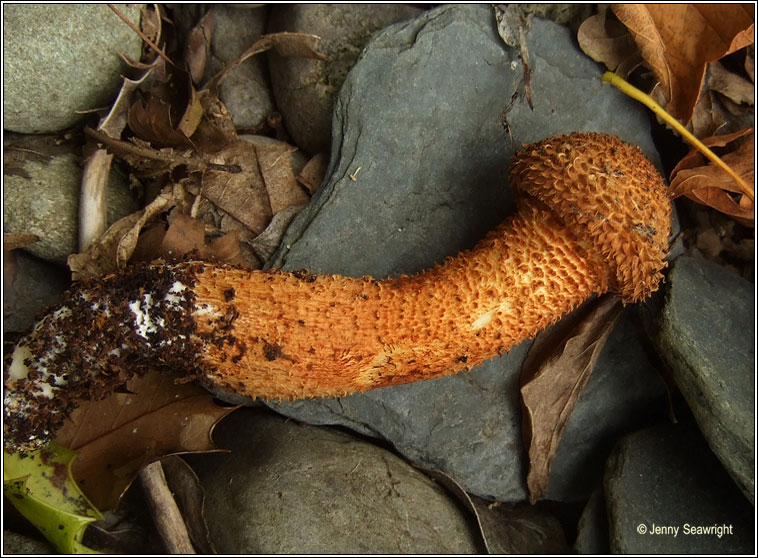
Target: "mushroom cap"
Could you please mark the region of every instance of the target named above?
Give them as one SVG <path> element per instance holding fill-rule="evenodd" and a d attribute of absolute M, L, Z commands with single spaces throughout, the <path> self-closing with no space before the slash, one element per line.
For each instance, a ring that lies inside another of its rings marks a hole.
<path fill-rule="evenodd" d="M 625 143 L 613 136 L 595 133 L 576 134 L 549 138 L 528 146 L 516 155 L 509 172 L 510 184 L 520 193 L 534 197 L 554 211 L 578 238 L 589 242 L 589 248 L 602 256 L 608 265 L 612 289 L 626 302 L 637 302 L 656 290 L 662 278 L 661 270 L 666 266 L 664 259 L 668 250 L 671 206 L 664 181 L 654 166 L 642 153 L 639 147 Z"/>

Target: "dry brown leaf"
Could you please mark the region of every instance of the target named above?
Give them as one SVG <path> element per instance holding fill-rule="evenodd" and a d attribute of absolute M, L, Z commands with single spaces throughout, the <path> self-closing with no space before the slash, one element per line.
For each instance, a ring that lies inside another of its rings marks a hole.
<path fill-rule="evenodd" d="M 271 210 L 274 215 L 287 208 L 306 204 L 309 200 L 308 196 L 299 185 L 293 173 L 291 162 L 291 155 L 298 148 L 285 144 L 276 145 L 259 145 L 255 147 L 258 159 L 259 166 L 269 198 Z"/>
<path fill-rule="evenodd" d="M 672 199 L 683 195 L 697 202 L 711 207 L 733 217 L 746 226 L 753 226 L 754 218 L 754 204 L 747 195 L 743 194 L 733 179 L 722 170 L 705 159 L 701 152 L 693 148 L 677 165 L 671 173 L 669 194 Z M 730 151 L 720 158 L 748 185 L 754 185 L 754 127 L 731 134 L 706 138 L 701 141 L 710 148 L 729 146 Z M 737 142 L 740 138 L 744 138 L 741 142 Z"/>
<path fill-rule="evenodd" d="M 38 235 L 30 233 L 4 233 L 3 238 L 3 247 L 4 251 L 8 251 L 26 247 L 40 240 Z"/>
<path fill-rule="evenodd" d="M 311 195 L 315 193 L 319 189 L 325 178 L 329 160 L 327 155 L 323 152 L 317 154 L 309 160 L 297 176 L 297 181 L 306 187 Z"/>
<path fill-rule="evenodd" d="M 615 4 L 611 7 L 616 16 L 630 31 L 643 57 L 659 80 L 669 113 L 683 122 L 689 122 L 699 95 L 705 74 L 706 64 L 719 59 L 753 42 L 754 18 L 752 5 L 719 4 Z"/>
<path fill-rule="evenodd" d="M 241 172 L 232 173 L 210 169 L 203 174 L 202 185 L 202 194 L 220 208 L 245 225 L 256 234 L 263 231 L 272 217 L 271 208 L 263 179 L 258 165 L 256 149 L 253 145 L 243 140 L 238 140 L 215 154 L 215 160 L 223 161 L 226 165 L 237 165 Z"/>
<path fill-rule="evenodd" d="M 579 45 L 583 52 L 598 62 L 604 63 L 608 69 L 625 78 L 643 61 L 636 44 L 627 29 L 608 9 L 608 5 L 599 5 L 598 13 L 590 17 L 580 25 L 577 35 Z"/>
<path fill-rule="evenodd" d="M 282 57 L 300 57 L 325 60 L 325 56 L 317 50 L 321 39 L 318 36 L 300 33 L 282 32 L 264 35 L 236 59 L 212 77 L 202 88 L 216 92 L 227 76 L 229 71 L 249 58 L 273 48 Z"/>
<path fill-rule="evenodd" d="M 724 65 L 717 61 L 708 64 L 708 86 L 710 90 L 716 91 L 738 104 L 743 104 L 754 105 L 754 84 L 741 76 L 726 69 Z"/>
<path fill-rule="evenodd" d="M 606 296 L 587 302 L 552 328 L 543 332 L 537 336 L 522 366 L 521 379 L 521 392 L 524 411 L 522 424 L 525 442 L 529 449 L 529 468 L 527 483 L 532 504 L 544 497 L 548 487 L 550 472 L 564 429 L 591 373 L 598 357 L 620 314 L 622 306 L 617 297 Z"/>
<path fill-rule="evenodd" d="M 193 83 L 197 83 L 201 80 L 204 73 L 210 50 L 213 29 L 215 22 L 215 16 L 212 7 L 198 22 L 191 30 L 186 40 L 183 59 L 192 77 Z"/>
<path fill-rule="evenodd" d="M 479 529 L 479 533 L 488 553 L 497 555 L 508 554 L 564 554 L 569 551 L 564 531 L 558 519 L 547 513 L 530 506 L 502 504 L 498 502 L 489 502 L 479 497 L 469 494 L 450 476 L 440 471 L 421 468 L 422 471 L 448 489 L 475 518 Z"/>
<path fill-rule="evenodd" d="M 68 262 L 74 280 L 97 278 L 123 269 L 134 251 L 141 228 L 158 214 L 184 202 L 185 194 L 183 188 L 173 185 L 168 185 L 156 199 L 143 209 L 121 219 L 115 223 L 83 253 L 69 255 Z"/>
<path fill-rule="evenodd" d="M 182 213 L 174 212 L 173 219 L 160 244 L 157 248 L 157 252 L 154 257 L 164 256 L 170 261 L 180 261 L 188 254 L 193 251 L 200 252 L 203 248 L 205 244 L 205 228 L 202 222 Z"/>
<path fill-rule="evenodd" d="M 73 467 L 73 475 L 80 487 L 98 509 L 115 509 L 121 496 L 144 465 L 161 457 L 181 453 L 221 451 L 212 443 L 211 434 L 216 423 L 237 407 L 219 407 L 207 391 L 192 384 L 177 384 L 169 374 L 153 371 L 144 376 L 129 380 L 126 385 L 128 393 L 115 393 L 100 401 L 84 402 L 70 416 L 56 438 L 55 442 L 78 452 Z"/>
<path fill-rule="evenodd" d="M 155 95 L 148 94 L 146 105 L 140 100 L 135 101 L 130 108 L 128 118 L 129 127 L 138 137 L 158 146 L 190 146 L 188 136 L 173 127 L 171 113 L 171 105 Z"/>

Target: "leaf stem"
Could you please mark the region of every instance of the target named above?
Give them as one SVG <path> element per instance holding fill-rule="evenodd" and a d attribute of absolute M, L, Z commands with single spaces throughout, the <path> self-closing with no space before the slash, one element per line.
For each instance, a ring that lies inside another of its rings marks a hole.
<path fill-rule="evenodd" d="M 642 103 L 675 129 L 686 140 L 731 177 L 737 184 L 745 195 L 752 201 L 754 200 L 754 192 L 737 174 L 714 153 L 691 133 L 662 107 L 648 95 L 635 87 L 613 72 L 605 72 L 601 78 L 602 82 L 607 82 L 621 90 L 625 94 Z"/>

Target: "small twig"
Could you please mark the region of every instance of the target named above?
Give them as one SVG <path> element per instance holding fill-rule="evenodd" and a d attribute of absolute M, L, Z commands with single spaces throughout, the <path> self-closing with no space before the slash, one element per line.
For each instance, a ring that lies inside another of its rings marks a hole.
<path fill-rule="evenodd" d="M 181 514 L 168 486 L 160 461 L 156 461 L 140 469 L 139 476 L 158 531 L 170 554 L 196 554 L 191 543 L 187 529 Z"/>
<path fill-rule="evenodd" d="M 683 138 L 700 151 L 709 159 L 731 177 L 736 183 L 744 194 L 752 201 L 754 200 L 754 192 L 737 174 L 714 153 L 655 101 L 651 97 L 635 87 L 613 72 L 605 72 L 602 77 L 602 81 L 609 83 L 621 90 L 625 94 L 642 103 L 646 106 L 683 136 Z"/>
<path fill-rule="evenodd" d="M 173 66 L 176 66 L 167 55 L 150 39 L 140 30 L 122 13 L 112 4 L 107 4 L 110 9 L 120 18 L 134 31 L 163 59 Z"/>

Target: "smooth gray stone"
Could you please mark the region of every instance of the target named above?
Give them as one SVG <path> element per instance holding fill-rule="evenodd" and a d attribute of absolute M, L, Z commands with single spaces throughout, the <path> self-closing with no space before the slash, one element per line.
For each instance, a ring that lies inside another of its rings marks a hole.
<path fill-rule="evenodd" d="M 755 286 L 726 268 L 705 260 L 682 256 L 674 263 L 668 278 L 666 301 L 660 316 L 660 329 L 658 339 L 661 354 L 670 366 L 674 380 L 682 393 L 709 445 L 748 499 L 754 503 L 755 451 Z"/>
<path fill-rule="evenodd" d="M 5 233 L 30 233 L 38 235 L 40 240 L 24 248 L 29 252 L 44 260 L 64 266 L 70 254 L 78 252 L 79 201 L 82 177 L 79 155 L 69 152 L 38 159 L 28 159 L 23 166 L 23 174 L 6 175 L 4 179 L 3 200 L 3 225 Z M 114 167 L 109 174 L 107 190 L 107 225 L 111 224 L 138 209 L 137 201 L 130 190 L 125 176 Z"/>
<path fill-rule="evenodd" d="M 301 425 L 268 412 L 246 408 L 237 411 L 216 427 L 214 437 L 218 445 L 232 452 L 191 457 L 206 494 L 205 513 L 213 544 L 221 554 L 399 554 L 468 554 L 478 552 L 478 536 L 467 515 L 445 489 L 389 451 L 335 429 Z"/>
<path fill-rule="evenodd" d="M 641 146 L 644 153 L 658 161 L 648 128 L 649 117 L 642 106 L 600 82 L 601 68 L 579 51 L 568 29 L 546 21 L 535 19 L 528 37 L 535 111 L 517 101 L 508 117 L 513 135 L 512 144 L 498 117 L 523 77 L 519 55 L 498 38 L 490 8 L 481 4 L 435 8 L 415 20 L 387 27 L 371 41 L 348 76 L 337 101 L 333 123 L 333 144 L 327 180 L 308 206 L 295 218 L 269 267 L 382 278 L 419 272 L 472 245 L 514 209 L 505 171 L 517 146 L 553 135 L 582 131 L 608 132 Z M 338 399 L 324 399 L 272 405 L 278 412 L 313 424 L 341 424 L 361 432 L 386 438 L 406 457 L 426 467 L 441 470 L 453 476 L 469 492 L 490 499 L 515 502 L 526 498 L 518 382 L 520 365 L 530 343 L 526 341 L 505 356 L 488 361 L 471 372 L 432 381 L 386 388 Z"/>
<path fill-rule="evenodd" d="M 755 526 L 752 507 L 745 499 L 726 473 L 694 425 L 682 423 L 676 425 L 664 425 L 633 433 L 621 440 L 608 461 L 604 483 L 611 553 L 636 554 L 713 554 L 720 555 L 753 553 Z M 712 531 L 707 534 L 699 529 Z"/>
<path fill-rule="evenodd" d="M 44 133 L 60 131 L 72 126 L 84 118 L 83 112 L 110 106 L 122 85 L 121 75 L 128 69 L 118 53 L 123 53 L 138 61 L 141 55 L 142 39 L 105 4 L 16 4 L 3 5 L 3 95 L 4 129 L 25 133 Z M 116 4 L 117 8 L 139 28 L 141 20 L 140 4 Z"/>

